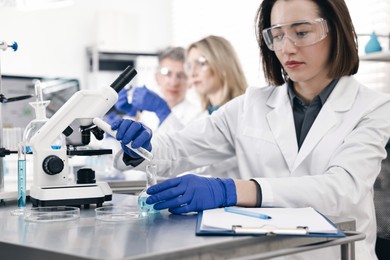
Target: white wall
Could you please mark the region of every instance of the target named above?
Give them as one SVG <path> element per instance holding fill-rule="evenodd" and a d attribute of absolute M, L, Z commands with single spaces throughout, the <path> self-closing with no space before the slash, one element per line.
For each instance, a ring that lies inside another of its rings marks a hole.
<path fill-rule="evenodd" d="M 241 62 L 247 79 L 250 86 L 264 86 L 264 78 L 260 63 L 260 53 L 257 44 L 255 34 L 255 17 L 260 1 L 224 0 L 173 0 L 173 9 L 172 16 L 173 26 L 172 30 L 173 36 L 172 40 L 173 44 L 187 46 L 191 43 L 212 34 L 224 37 L 231 42 L 239 56 Z"/>
<path fill-rule="evenodd" d="M 0 7 L 0 40 L 8 42 L 17 41 L 20 49 L 14 53 L 9 50 L 1 53 L 2 74 L 37 76 L 54 76 L 74 77 L 80 79 L 83 88 L 87 83 L 87 64 L 86 47 L 99 45 L 104 50 L 139 52 L 154 52 L 170 44 L 171 36 L 170 32 L 171 20 L 169 13 L 171 9 L 170 0 L 112 0 L 108 1 L 100 0 L 75 0 L 73 5 L 64 8 L 40 10 L 27 12 L 19 10 L 13 7 Z"/>
<path fill-rule="evenodd" d="M 241 60 L 249 85 L 260 86 L 264 85 L 264 79 L 259 59 L 259 54 L 254 31 L 254 17 L 260 1 L 222 0 L 77 0 L 71 6 L 60 9 L 50 9 L 31 12 L 23 12 L 19 10 L 2 6 L 5 1 L 0 1 L 0 39 L 9 42 L 16 40 L 21 48 L 15 53 L 8 51 L 0 53 L 1 57 L 2 72 L 6 74 L 40 76 L 56 76 L 75 77 L 80 79 L 83 87 L 87 87 L 88 81 L 87 69 L 86 46 L 99 46 L 102 50 L 138 52 L 155 52 L 169 45 L 180 45 L 185 47 L 192 42 L 211 34 L 223 36 L 232 42 Z M 374 30 L 381 34 L 388 34 L 390 30 L 390 4 L 388 0 L 375 0 L 367 6 L 366 1 L 347 0 L 357 32 L 362 33 L 369 33 Z M 389 63 L 374 63 L 362 62 L 357 77 L 368 85 L 390 93 L 390 88 L 386 82 L 390 82 Z M 360 52 L 362 55 L 367 38 L 361 37 L 360 42 Z M 382 45 L 387 51 L 388 41 Z"/>
<path fill-rule="evenodd" d="M 369 3 L 366 1 L 346 0 L 347 4 L 350 10 L 351 16 L 356 30 L 358 34 L 371 34 L 374 30 L 377 35 L 390 35 L 390 1 L 386 0 L 371 0 Z M 362 61 L 361 60 L 359 70 L 356 76 L 362 83 L 372 88 L 383 92 L 390 93 L 390 62 Z M 364 49 L 370 37 L 364 36 L 359 36 L 359 51 L 360 55 L 365 55 Z M 389 44 L 390 38 L 380 37 L 377 39 L 379 40 L 383 51 L 389 52 L 390 50 Z"/>
<path fill-rule="evenodd" d="M 263 85 L 263 78 L 259 63 L 259 55 L 254 32 L 254 17 L 258 5 L 258 1 L 222 0 L 205 1 L 181 0 L 112 0 L 108 1 L 100 0 L 75 0 L 73 5 L 65 8 L 25 12 L 12 8 L 0 7 L 0 39 L 8 42 L 17 41 L 21 47 L 15 54 L 9 51 L 1 53 L 3 74 L 42 76 L 56 76 L 75 77 L 80 79 L 83 87 L 93 82 L 87 74 L 87 68 L 86 47 L 99 45 L 99 49 L 122 52 L 155 52 L 169 45 L 179 45 L 185 47 L 192 42 L 211 34 L 221 35 L 232 42 L 240 58 L 250 85 Z"/>

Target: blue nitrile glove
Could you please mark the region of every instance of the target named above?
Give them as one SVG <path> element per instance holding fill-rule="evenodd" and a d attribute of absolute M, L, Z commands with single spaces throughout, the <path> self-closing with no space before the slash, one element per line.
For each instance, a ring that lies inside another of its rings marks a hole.
<path fill-rule="evenodd" d="M 121 119 L 121 115 L 120 117 L 115 111 L 111 111 L 113 112 L 110 112 L 104 116 L 103 120 L 109 124 L 111 125 L 114 122 L 120 119 Z"/>
<path fill-rule="evenodd" d="M 131 147 L 135 148 L 142 147 L 150 151 L 152 150 L 151 141 L 152 136 L 152 132 L 149 128 L 142 124 L 136 121 L 125 119 L 121 119 L 114 121 L 111 125 L 111 130 L 117 130 L 116 139 L 121 142 L 122 148 L 126 154 L 130 155 L 133 158 L 140 158 L 140 156 L 125 146 L 132 141 Z"/>
<path fill-rule="evenodd" d="M 149 90 L 146 86 L 142 86 L 135 89 L 133 94 L 132 101 L 132 105 L 138 109 L 139 110 L 145 110 L 153 112 L 155 112 L 160 121 L 160 124 L 164 121 L 171 112 L 171 110 L 168 105 L 166 101 L 153 91 Z"/>
<path fill-rule="evenodd" d="M 169 209 L 170 212 L 176 214 L 198 211 L 215 208 L 236 205 L 237 201 L 236 188 L 233 179 L 224 179 L 203 177 L 191 174 L 188 174 L 183 176 L 170 179 L 157 184 L 150 187 L 146 192 L 152 196 L 147 198 L 146 203 L 151 204 L 155 204 L 154 207 L 156 210 Z"/>
<path fill-rule="evenodd" d="M 128 103 L 128 90 L 126 89 L 122 89 L 118 94 L 118 99 L 115 105 L 115 108 L 120 112 L 132 117 L 136 116 L 137 110 L 137 108 L 132 105 L 133 104 Z"/>

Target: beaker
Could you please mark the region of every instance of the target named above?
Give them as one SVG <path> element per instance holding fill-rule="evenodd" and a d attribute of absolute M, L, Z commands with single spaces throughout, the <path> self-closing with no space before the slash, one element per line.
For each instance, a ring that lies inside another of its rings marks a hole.
<path fill-rule="evenodd" d="M 148 204 L 147 205 L 146 200 L 150 195 L 146 192 L 149 187 L 156 184 L 157 182 L 156 178 L 157 168 L 156 164 L 148 164 L 146 167 L 146 186 L 144 190 L 139 193 L 138 198 L 138 206 L 139 208 L 145 215 L 150 214 L 158 213 L 159 211 L 154 209 L 154 204 Z"/>

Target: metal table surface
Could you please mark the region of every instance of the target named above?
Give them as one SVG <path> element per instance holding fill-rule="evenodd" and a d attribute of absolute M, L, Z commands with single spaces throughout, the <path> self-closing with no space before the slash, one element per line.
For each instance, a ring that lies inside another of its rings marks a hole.
<path fill-rule="evenodd" d="M 67 259 L 203 259 L 220 259 L 233 258 L 252 259 L 264 259 L 275 256 L 316 249 L 332 245 L 342 245 L 342 253 L 343 259 L 353 259 L 353 241 L 364 239 L 364 235 L 351 233 L 348 237 L 330 241 L 326 238 L 310 237 L 306 238 L 298 237 L 260 237 L 246 236 L 242 237 L 222 236 L 207 237 L 207 236 L 195 236 L 196 215 L 173 215 L 164 210 L 159 214 L 140 220 L 128 222 L 106 222 L 95 219 L 94 207 L 87 209 L 81 209 L 81 217 L 76 220 L 46 223 L 29 222 L 24 220 L 23 216 L 11 216 L 10 211 L 17 208 L 15 203 L 9 203 L 0 207 L 0 259 L 54 259 L 58 260 Z M 114 194 L 112 202 L 107 202 L 103 205 L 136 205 L 137 197 L 130 195 Z M 352 220 L 332 219 L 342 230 L 355 230 L 355 222 Z"/>

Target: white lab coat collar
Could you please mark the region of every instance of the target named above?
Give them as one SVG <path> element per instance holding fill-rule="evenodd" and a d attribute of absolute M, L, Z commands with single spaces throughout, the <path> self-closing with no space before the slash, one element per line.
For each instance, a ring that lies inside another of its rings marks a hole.
<path fill-rule="evenodd" d="M 274 109 L 267 114 L 267 119 L 270 129 L 273 134 L 276 141 L 291 172 L 298 152 L 294 122 L 291 106 L 288 96 L 287 91 L 287 84 L 277 87 L 273 92 L 267 101 L 267 105 Z"/>
<path fill-rule="evenodd" d="M 267 119 L 271 130 L 277 143 L 280 148 L 291 173 L 298 167 L 326 133 L 337 123 L 336 114 L 340 112 L 344 112 L 350 110 L 356 98 L 359 85 L 355 79 L 351 80 L 343 76 L 339 81 L 325 103 L 308 133 L 302 146 L 298 154 L 298 149 L 293 115 L 289 98 L 287 92 L 287 83 L 275 89 L 267 101 L 267 105 L 274 109 L 267 114 Z"/>

